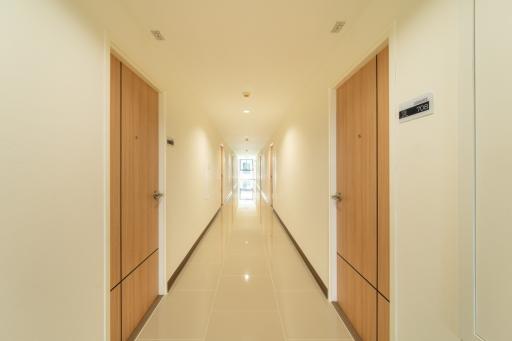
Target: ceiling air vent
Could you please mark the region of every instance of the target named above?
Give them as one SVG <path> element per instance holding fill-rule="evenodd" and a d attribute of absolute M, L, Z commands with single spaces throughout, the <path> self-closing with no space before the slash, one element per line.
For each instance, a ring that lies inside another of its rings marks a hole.
<path fill-rule="evenodd" d="M 345 22 L 343 21 L 337 21 L 331 30 L 331 33 L 339 33 L 345 25 Z"/>
<path fill-rule="evenodd" d="M 156 40 L 161 41 L 165 40 L 165 38 L 159 30 L 151 30 L 151 34 L 153 35 Z"/>

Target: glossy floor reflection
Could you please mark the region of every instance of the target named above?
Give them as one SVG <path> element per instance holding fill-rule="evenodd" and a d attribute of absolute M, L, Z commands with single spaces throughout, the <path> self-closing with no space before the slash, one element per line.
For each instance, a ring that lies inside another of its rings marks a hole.
<path fill-rule="evenodd" d="M 350 334 L 330 303 L 325 298 L 277 219 L 267 205 L 262 204 L 255 192 L 252 200 L 235 200 L 225 205 L 168 294 L 161 302 L 144 328 L 138 340 L 171 340 L 244 341 L 319 341 L 352 340 Z"/>

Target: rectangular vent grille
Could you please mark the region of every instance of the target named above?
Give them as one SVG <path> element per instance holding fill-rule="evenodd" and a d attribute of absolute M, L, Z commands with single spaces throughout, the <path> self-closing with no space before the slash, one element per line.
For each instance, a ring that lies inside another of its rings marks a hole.
<path fill-rule="evenodd" d="M 331 30 L 331 33 L 339 33 L 345 25 L 345 22 L 343 21 L 337 21 Z"/>
<path fill-rule="evenodd" d="M 156 40 L 161 41 L 165 40 L 165 38 L 159 30 L 151 30 L 151 34 L 153 35 Z"/>

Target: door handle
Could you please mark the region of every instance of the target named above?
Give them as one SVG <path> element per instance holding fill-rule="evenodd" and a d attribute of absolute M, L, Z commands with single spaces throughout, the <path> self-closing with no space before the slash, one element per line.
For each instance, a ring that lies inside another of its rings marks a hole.
<path fill-rule="evenodd" d="M 164 194 L 157 191 L 154 191 L 152 195 L 155 200 L 157 201 L 164 196 Z"/>
<path fill-rule="evenodd" d="M 339 192 L 336 193 L 332 195 L 331 194 L 331 199 L 336 200 L 338 202 L 342 201 L 342 194 Z"/>

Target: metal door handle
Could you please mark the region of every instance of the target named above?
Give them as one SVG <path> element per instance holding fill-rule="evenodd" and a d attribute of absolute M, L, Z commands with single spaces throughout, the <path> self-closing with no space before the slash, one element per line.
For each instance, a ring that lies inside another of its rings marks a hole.
<path fill-rule="evenodd" d="M 152 195 L 155 200 L 160 201 L 158 200 L 164 196 L 164 194 L 157 191 L 154 191 Z"/>
<path fill-rule="evenodd" d="M 339 202 L 340 201 L 342 201 L 342 194 L 339 192 L 336 193 L 332 195 L 331 196 L 332 199 L 335 200 Z"/>

